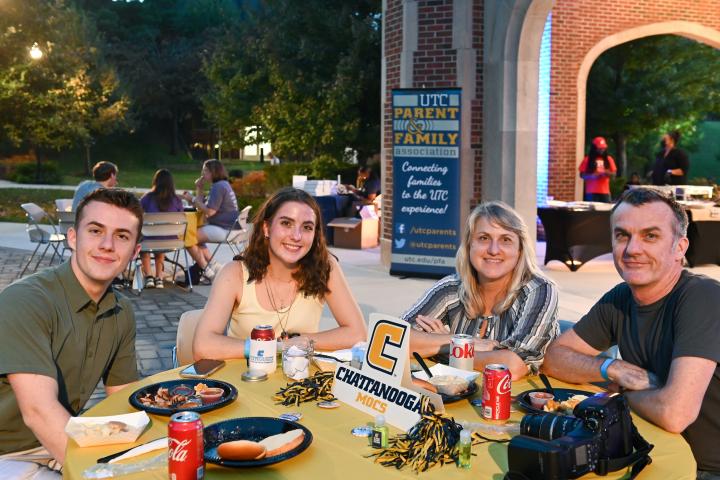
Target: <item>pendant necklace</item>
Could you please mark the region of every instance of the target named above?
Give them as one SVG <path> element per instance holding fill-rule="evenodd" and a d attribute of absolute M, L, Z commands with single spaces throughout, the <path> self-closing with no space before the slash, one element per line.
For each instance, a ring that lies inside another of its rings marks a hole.
<path fill-rule="evenodd" d="M 266 291 L 272 307 L 277 316 L 279 325 L 281 329 L 281 333 L 280 338 L 284 340 L 289 337 L 286 329 L 289 319 L 290 311 L 294 303 L 297 296 L 294 288 L 293 288 L 290 305 L 286 308 L 282 304 L 281 302 L 276 302 L 273 294 L 273 290 L 268 281 L 270 277 L 269 272 L 264 282 Z M 280 303 L 279 309 L 278 307 L 278 303 Z"/>

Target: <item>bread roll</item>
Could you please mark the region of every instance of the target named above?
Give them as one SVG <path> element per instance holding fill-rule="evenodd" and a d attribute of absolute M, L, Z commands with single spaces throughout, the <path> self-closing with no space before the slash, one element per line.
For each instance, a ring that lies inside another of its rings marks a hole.
<path fill-rule="evenodd" d="M 265 447 L 267 451 L 266 456 L 271 457 L 285 453 L 299 446 L 304 441 L 304 431 L 300 429 L 296 429 L 283 433 L 267 437 L 258 443 Z"/>
<path fill-rule="evenodd" d="M 221 443 L 217 448 L 218 455 L 223 459 L 230 460 L 257 460 L 265 457 L 266 453 L 266 447 L 257 442 L 245 440 L 238 440 Z"/>

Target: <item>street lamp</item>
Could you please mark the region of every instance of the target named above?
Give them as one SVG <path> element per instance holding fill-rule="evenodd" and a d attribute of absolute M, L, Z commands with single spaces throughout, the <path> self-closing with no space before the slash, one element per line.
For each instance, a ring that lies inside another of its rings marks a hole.
<path fill-rule="evenodd" d="M 38 60 L 42 58 L 43 54 L 42 50 L 39 47 L 37 42 L 34 42 L 34 43 L 30 49 L 30 53 L 29 51 L 30 57 L 34 60 Z"/>

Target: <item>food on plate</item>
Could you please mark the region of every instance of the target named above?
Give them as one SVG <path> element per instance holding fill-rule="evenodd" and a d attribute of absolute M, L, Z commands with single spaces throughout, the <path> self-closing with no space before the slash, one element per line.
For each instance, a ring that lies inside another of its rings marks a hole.
<path fill-rule="evenodd" d="M 145 406 L 161 408 L 196 408 L 206 404 L 214 403 L 220 400 L 224 394 L 224 390 L 220 388 L 213 388 L 201 383 L 195 386 L 194 388 L 186 385 L 178 385 L 170 390 L 164 387 L 160 387 L 155 394 L 148 392 L 137 399 Z"/>
<path fill-rule="evenodd" d="M 446 375 L 438 375 L 430 378 L 429 382 L 436 387 L 439 393 L 447 395 L 457 395 L 467 390 L 469 386 L 469 381 L 461 377 Z"/>
<path fill-rule="evenodd" d="M 238 440 L 221 443 L 217 448 L 218 455 L 222 458 L 228 460 L 235 460 L 242 461 L 263 459 L 266 455 L 266 447 L 263 445 L 257 442 L 246 440 Z"/>
<path fill-rule="evenodd" d="M 560 412 L 568 414 L 572 414 L 575 407 L 582 401 L 588 398 L 586 395 L 574 395 L 568 399 L 563 401 L 550 400 L 543 406 L 543 410 L 547 412 Z"/>
<path fill-rule="evenodd" d="M 292 450 L 302 443 L 305 435 L 303 430 L 299 429 L 295 429 L 284 433 L 267 437 L 258 443 L 267 449 L 266 457 L 270 457 L 282 454 Z"/>
<path fill-rule="evenodd" d="M 209 388 L 211 387 L 205 389 L 198 393 L 199 396 L 202 400 L 202 404 L 209 404 L 214 403 L 220 400 L 223 396 L 225 392 L 222 388 Z"/>
<path fill-rule="evenodd" d="M 550 401 L 554 399 L 554 395 L 547 392 L 530 392 L 529 394 L 530 402 L 534 408 L 541 409 Z"/>
<path fill-rule="evenodd" d="M 78 433 L 88 436 L 110 437 L 124 432 L 128 432 L 128 426 L 126 423 L 118 421 L 108 421 L 110 422 L 95 424 L 81 424 L 77 427 L 82 431 Z"/>
<path fill-rule="evenodd" d="M 415 385 L 431 392 L 436 393 L 438 392 L 437 388 L 431 383 L 421 379 L 414 377 L 413 376 L 412 381 Z"/>

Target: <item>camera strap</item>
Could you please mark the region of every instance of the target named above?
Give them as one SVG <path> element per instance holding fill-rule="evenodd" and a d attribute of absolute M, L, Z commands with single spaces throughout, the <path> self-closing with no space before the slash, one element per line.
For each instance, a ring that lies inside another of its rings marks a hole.
<path fill-rule="evenodd" d="M 646 466 L 650 464 L 652 460 L 648 453 L 655 447 L 641 436 L 634 424 L 632 424 L 632 431 L 633 453 L 624 457 L 609 459 L 600 459 L 596 469 L 596 473 L 603 476 L 610 472 L 622 469 L 632 465 L 630 480 L 635 479 Z"/>

